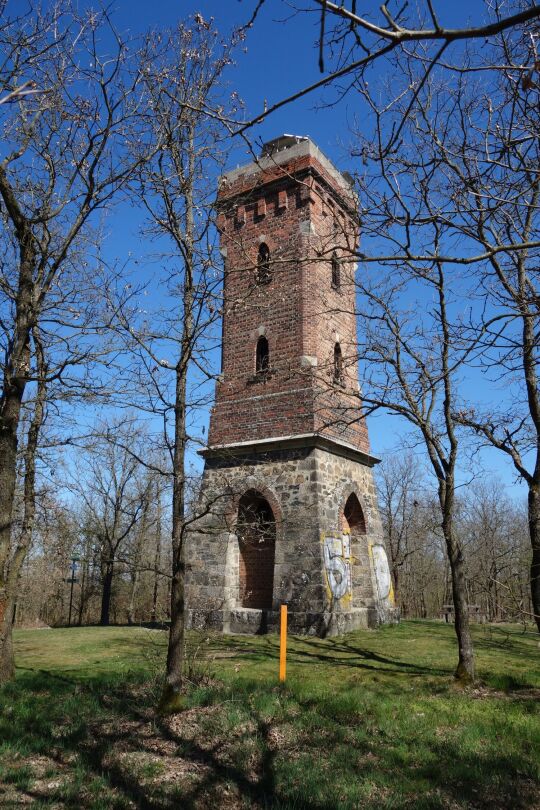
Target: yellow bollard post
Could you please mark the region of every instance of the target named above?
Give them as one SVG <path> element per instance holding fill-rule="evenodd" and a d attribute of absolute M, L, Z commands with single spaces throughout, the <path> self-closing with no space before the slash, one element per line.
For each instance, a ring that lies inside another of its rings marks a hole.
<path fill-rule="evenodd" d="M 287 636 L 287 605 L 282 603 L 280 611 L 280 655 L 279 678 L 280 682 L 285 682 L 286 678 L 286 658 Z"/>

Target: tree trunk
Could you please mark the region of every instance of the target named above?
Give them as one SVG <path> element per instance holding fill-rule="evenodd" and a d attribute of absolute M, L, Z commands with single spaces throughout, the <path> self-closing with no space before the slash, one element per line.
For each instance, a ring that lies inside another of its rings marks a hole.
<path fill-rule="evenodd" d="M 135 622 L 135 607 L 136 597 L 140 582 L 140 569 L 142 550 L 143 545 L 146 541 L 147 529 L 147 522 L 149 503 L 149 494 L 145 499 L 145 504 L 139 532 L 137 537 L 132 564 L 133 565 L 131 594 L 127 612 L 128 625 L 132 626 Z"/>
<path fill-rule="evenodd" d="M 100 625 L 107 626 L 110 624 L 110 612 L 114 566 L 113 560 L 106 563 L 102 584 L 101 614 L 100 619 Z"/>
<path fill-rule="evenodd" d="M 14 668 L 11 633 L 14 599 L 9 581 L 9 560 L 11 549 L 12 517 L 17 475 L 17 463 L 18 433 L 23 399 L 31 362 L 31 331 L 34 324 L 34 282 L 33 275 L 36 259 L 36 248 L 32 231 L 19 206 L 2 165 L 0 169 L 0 193 L 7 212 L 15 226 L 20 255 L 18 288 L 15 303 L 15 317 L 13 333 L 9 337 L 0 401 L 0 683 L 12 677 Z"/>
<path fill-rule="evenodd" d="M 157 508 L 156 531 L 156 545 L 154 561 L 154 575 L 153 594 L 151 620 L 155 624 L 157 620 L 157 611 L 159 580 L 159 570 L 161 563 L 161 534 L 162 530 L 161 499 L 161 492 L 158 485 L 156 488 Z"/>
<path fill-rule="evenodd" d="M 174 465 L 173 474 L 172 540 L 173 560 L 171 592 L 171 621 L 168 646 L 165 686 L 158 709 L 164 713 L 174 712 L 184 707 L 181 692 L 183 672 L 185 619 L 184 614 L 185 576 L 184 547 L 185 491 L 186 487 L 185 464 L 187 437 L 186 427 L 187 379 L 193 349 L 194 255 L 194 198 L 195 154 L 194 133 L 192 129 L 189 135 L 187 180 L 185 195 L 184 279 L 183 292 L 183 317 L 180 355 L 176 368 Z"/>
<path fill-rule="evenodd" d="M 34 340 L 36 355 L 36 369 L 39 376 L 33 412 L 24 453 L 23 521 L 17 545 L 10 559 L 5 560 L 0 570 L 0 683 L 10 680 L 14 673 L 12 635 L 17 599 L 17 592 L 20 574 L 27 552 L 32 540 L 35 521 L 35 491 L 36 457 L 40 433 L 44 418 L 47 392 L 45 378 L 46 370 L 43 350 L 36 331 L 34 331 Z M 15 441 L 15 464 L 17 446 Z M 13 483 L 13 494 L 16 487 Z"/>
<path fill-rule="evenodd" d="M 499 589 L 498 584 L 500 574 L 498 569 L 495 567 L 494 578 L 494 599 L 495 603 L 494 607 L 495 613 L 495 621 L 500 621 L 502 613 L 501 602 L 501 598 Z"/>
<path fill-rule="evenodd" d="M 13 596 L 10 592 L 8 568 L 10 564 L 13 504 L 15 495 L 17 460 L 17 433 L 20 417 L 22 391 L 6 392 L 5 385 L 0 420 L 0 684 L 13 677 L 14 671 L 13 649 L 11 636 L 12 628 Z"/>
<path fill-rule="evenodd" d="M 171 615 L 166 668 L 166 682 L 159 708 L 164 713 L 179 710 L 183 704 L 181 694 L 184 652 L 184 578 L 185 574 L 184 559 L 184 537 L 183 530 L 185 478 L 184 480 L 186 438 L 185 431 L 186 423 L 185 402 L 187 378 L 187 366 L 185 370 L 177 369 L 175 443 L 173 483 L 173 516 L 172 539 L 173 560 L 170 604 Z"/>
<path fill-rule="evenodd" d="M 534 485 L 529 488 L 528 499 L 528 518 L 530 538 L 532 550 L 532 555 L 530 573 L 530 583 L 532 606 L 535 622 L 540 633 L 540 490 Z"/>
<path fill-rule="evenodd" d="M 451 521 L 446 517 L 443 521 L 442 529 L 447 548 L 450 567 L 452 591 L 454 610 L 454 622 L 455 630 L 458 641 L 459 658 L 455 674 L 456 679 L 464 683 L 473 681 L 475 676 L 474 667 L 474 651 L 470 630 L 464 558 L 460 545 L 455 538 Z"/>
<path fill-rule="evenodd" d="M 139 583 L 140 575 L 138 570 L 136 570 L 133 576 L 129 605 L 128 606 L 127 615 L 128 625 L 130 626 L 135 623 L 135 606 L 136 596 L 138 588 Z"/>
<path fill-rule="evenodd" d="M 79 601 L 78 616 L 77 623 L 79 627 L 82 626 L 82 621 L 85 602 L 85 596 L 86 574 L 87 564 L 85 560 L 83 562 L 81 573 L 80 600 Z"/>
<path fill-rule="evenodd" d="M 14 674 L 14 662 L 12 642 L 12 623 L 13 605 L 10 600 L 4 597 L 0 606 L 0 683 L 4 683 L 12 678 Z"/>

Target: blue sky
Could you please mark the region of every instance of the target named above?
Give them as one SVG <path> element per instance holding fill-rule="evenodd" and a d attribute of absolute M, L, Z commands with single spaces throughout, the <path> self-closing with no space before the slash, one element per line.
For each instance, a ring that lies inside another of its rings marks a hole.
<path fill-rule="evenodd" d="M 295 14 L 290 4 L 284 0 L 266 0 L 260 11 L 255 24 L 248 33 L 245 53 L 239 52 L 235 67 L 230 72 L 229 79 L 244 101 L 251 117 L 263 110 L 265 100 L 270 104 L 322 78 L 317 65 L 318 51 L 315 46 L 319 24 L 317 14 Z M 112 4 L 115 19 L 135 33 L 154 27 L 174 24 L 177 20 L 199 12 L 206 18 L 213 17 L 219 29 L 224 33 L 246 22 L 257 5 L 257 0 L 161 0 L 150 5 L 143 0 L 117 0 Z M 326 110 L 318 108 L 321 100 L 321 93 L 300 100 L 275 113 L 253 131 L 253 135 L 265 141 L 282 132 L 310 135 L 332 159 L 338 159 L 342 154 L 341 143 L 351 117 L 362 112 L 352 99 L 347 99 L 346 103 Z M 449 25 L 457 25 L 467 21 L 473 24 L 481 21 L 485 5 L 483 0 L 455 0 L 451 3 L 435 0 L 435 6 L 442 20 Z M 363 5 L 374 10 L 378 18 L 380 3 L 370 0 Z M 293 3 L 304 8 L 316 4 L 308 2 Z M 324 97 L 330 101 L 331 92 Z"/>
<path fill-rule="evenodd" d="M 317 62 L 318 54 L 315 45 L 318 29 L 318 18 L 314 15 L 296 15 L 284 0 L 266 0 L 254 27 L 248 32 L 245 44 L 246 52 L 238 52 L 236 65 L 227 72 L 231 90 L 235 89 L 246 104 L 246 116 L 250 118 L 263 110 L 265 102 L 269 105 L 320 78 Z M 357 96 L 349 96 L 336 105 L 326 106 L 322 103 L 333 98 L 330 90 L 311 95 L 293 103 L 273 114 L 251 132 L 251 138 L 263 142 L 285 132 L 309 136 L 342 169 L 354 169 L 347 155 L 348 128 L 351 120 L 362 121 L 363 111 Z M 120 29 L 129 29 L 135 34 L 152 27 L 173 25 L 177 20 L 199 12 L 206 18 L 213 17 L 223 33 L 249 19 L 257 0 L 175 0 L 161 0 L 152 4 L 142 0 L 117 0 L 112 6 L 114 19 Z M 402 422 L 395 417 L 381 416 L 372 418 L 368 421 L 373 452 L 378 455 L 391 451 L 403 434 Z M 435 5 L 448 25 L 481 22 L 484 5 L 480 0 L 456 0 L 451 3 L 438 1 Z M 525 491 L 516 485 L 513 469 L 496 451 L 486 451 L 482 457 L 485 470 L 503 481 L 517 497 Z M 123 237 L 114 247 L 116 252 L 138 238 L 139 224 L 124 213 L 119 215 Z M 245 145 L 239 140 L 231 159 L 231 167 L 250 159 Z M 380 3 L 364 3 L 377 11 Z M 80 0 L 80 6 L 88 5 Z"/>

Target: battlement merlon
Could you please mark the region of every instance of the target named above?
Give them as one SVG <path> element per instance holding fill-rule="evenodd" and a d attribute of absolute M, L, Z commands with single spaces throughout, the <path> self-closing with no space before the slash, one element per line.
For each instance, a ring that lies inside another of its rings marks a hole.
<path fill-rule="evenodd" d="M 218 180 L 217 206 L 232 204 L 237 198 L 253 194 L 259 188 L 282 180 L 288 176 L 297 181 L 313 174 L 324 183 L 351 218 L 356 219 L 358 215 L 358 195 L 353 191 L 352 178 L 346 173 L 341 173 L 309 138 L 302 136 L 282 136 L 265 144 L 260 157 L 250 163 L 224 173 Z M 279 145 L 272 149 L 274 144 Z M 286 144 L 280 148 L 281 143 Z"/>

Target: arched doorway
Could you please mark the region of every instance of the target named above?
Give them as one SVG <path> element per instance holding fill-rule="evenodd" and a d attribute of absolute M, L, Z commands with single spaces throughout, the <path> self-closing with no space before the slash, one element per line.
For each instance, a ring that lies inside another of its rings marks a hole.
<path fill-rule="evenodd" d="M 276 526 L 273 512 L 267 500 L 259 493 L 251 489 L 240 498 L 238 512 L 237 533 L 240 553 L 239 564 L 239 599 L 242 607 L 264 609 L 272 609 L 275 551 Z"/>
<path fill-rule="evenodd" d="M 343 522 L 343 527 L 344 531 L 349 531 L 352 537 L 366 534 L 366 529 L 364 515 L 359 500 L 355 493 L 351 493 L 348 498 L 344 507 Z"/>

